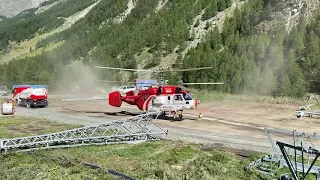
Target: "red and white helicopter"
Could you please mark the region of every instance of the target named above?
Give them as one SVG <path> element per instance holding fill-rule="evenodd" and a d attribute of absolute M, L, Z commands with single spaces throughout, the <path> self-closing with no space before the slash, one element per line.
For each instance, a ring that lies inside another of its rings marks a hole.
<path fill-rule="evenodd" d="M 158 112 L 164 115 L 171 115 L 175 118 L 177 117 L 182 118 L 183 114 L 182 113 L 184 109 L 191 109 L 195 108 L 195 101 L 191 94 L 187 90 L 183 90 L 180 86 L 172 85 L 166 85 L 163 77 L 163 73 L 167 71 L 192 71 L 194 70 L 209 69 L 213 67 L 206 67 L 186 69 L 166 70 L 162 70 L 164 69 L 158 71 L 154 70 L 141 70 L 120 68 L 95 66 L 95 68 L 106 69 L 120 70 L 137 72 L 138 71 L 142 71 L 157 72 L 161 74 L 160 80 L 160 84 L 155 85 L 151 85 L 148 89 L 131 91 L 127 92 L 123 97 L 119 91 L 111 92 L 108 97 L 109 105 L 116 107 L 121 107 L 123 101 L 130 105 L 135 105 L 141 110 L 148 113 L 151 112 Z M 202 84 L 224 84 L 222 83 L 182 83 L 183 85 Z"/>

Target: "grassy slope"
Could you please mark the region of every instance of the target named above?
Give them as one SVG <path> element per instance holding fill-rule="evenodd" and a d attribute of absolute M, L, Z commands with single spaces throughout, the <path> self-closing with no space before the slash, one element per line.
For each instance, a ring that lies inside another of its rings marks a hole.
<path fill-rule="evenodd" d="M 210 150 L 206 152 L 199 149 L 195 145 L 191 145 L 180 142 L 160 141 L 162 142 L 150 142 L 142 144 L 132 145 L 120 145 L 98 146 L 82 147 L 70 149 L 62 149 L 46 151 L 37 151 L 27 154 L 21 154 L 9 155 L 1 157 L 3 164 L 0 165 L 0 173 L 6 178 L 19 178 L 28 177 L 29 179 L 38 178 L 50 178 L 55 177 L 59 179 L 66 175 L 71 179 L 82 178 L 102 178 L 108 173 L 98 170 L 94 170 L 82 165 L 85 163 L 97 165 L 105 169 L 109 169 L 117 171 L 138 179 L 165 179 L 165 177 L 175 179 L 181 179 L 188 177 L 187 179 L 210 179 L 214 178 L 231 179 L 256 179 L 260 176 L 252 171 L 244 173 L 243 167 L 250 162 L 249 159 L 243 159 L 234 155 L 235 154 L 220 151 Z M 32 169 L 36 169 L 31 174 L 28 172 Z M 11 169 L 10 167 L 16 167 Z"/>
<path fill-rule="evenodd" d="M 121 172 L 138 179 L 182 179 L 185 177 L 188 179 L 212 179 L 216 178 L 223 179 L 257 179 L 261 176 L 252 171 L 244 172 L 243 167 L 251 161 L 253 157 L 249 159 L 236 156 L 234 153 L 200 147 L 202 146 L 176 141 L 158 141 L 132 145 L 126 145 L 90 146 L 65 149 L 47 150 L 42 150 L 25 153 L 21 153 L 5 155 L 0 156 L 0 179 L 40 179 L 47 178 L 60 179 L 68 177 L 68 179 L 115 179 L 115 177 L 107 173 L 105 170 L 110 169 Z M 22 136 L 47 133 L 73 128 L 74 126 L 57 123 L 35 118 L 31 119 L 12 117 L 0 117 L 1 138 Z M 95 164 L 104 169 L 91 169 L 82 163 Z"/>

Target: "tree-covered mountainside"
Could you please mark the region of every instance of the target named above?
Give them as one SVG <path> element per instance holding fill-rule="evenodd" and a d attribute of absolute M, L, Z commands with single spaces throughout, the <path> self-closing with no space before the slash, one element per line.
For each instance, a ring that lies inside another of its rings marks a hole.
<path fill-rule="evenodd" d="M 34 56 L 14 60 L 0 66 L 0 81 L 9 85 L 17 83 L 43 83 L 50 84 L 52 88 L 57 85 L 57 80 L 61 79 L 68 64 L 80 59 L 86 64 L 91 66 L 95 65 L 128 68 L 150 68 L 160 65 L 166 65 L 170 67 L 174 62 L 182 64 L 181 68 L 210 66 L 214 68 L 205 71 L 187 72 L 176 74 L 167 74 L 170 83 L 176 84 L 180 76 L 184 82 L 210 82 L 223 81 L 224 85 L 215 86 L 209 85 L 196 87 L 219 90 L 230 93 L 249 93 L 296 96 L 301 96 L 308 92 L 320 92 L 320 82 L 317 78 L 320 73 L 318 56 L 320 47 L 320 14 L 313 14 L 312 18 L 300 16 L 298 25 L 289 30 L 285 24 L 266 28 L 261 28 L 263 24 L 273 21 L 275 12 L 279 10 L 279 1 L 273 0 L 189 0 L 185 1 L 171 0 L 100 0 L 96 6 L 83 18 L 75 23 L 68 29 L 38 41 L 35 50 L 48 47 L 60 42 L 59 46 Z M 67 0 L 60 3 L 43 13 L 33 14 L 34 9 L 23 15 L 0 22 L 0 49 L 9 51 L 8 40 L 19 42 L 33 37 L 39 33 L 45 33 L 61 25 L 65 21 L 61 17 L 67 17 L 97 1 Z M 110 80 L 120 78 L 114 71 L 99 71 L 102 78 Z M 298 11 L 308 11 L 304 3 Z M 131 80 L 137 77 L 132 75 Z"/>
<path fill-rule="evenodd" d="M 73 14 L 87 7 L 95 1 L 92 0 L 70 0 L 66 1 L 62 1 L 57 4 L 50 9 L 45 11 L 38 15 L 34 15 L 37 9 L 32 9 L 24 12 L 12 18 L 4 18 L 0 23 L 0 50 L 4 50 L 9 44 L 9 41 L 15 41 L 19 42 L 28 39 L 34 38 L 36 34 L 42 34 L 47 32 L 59 26 L 59 25 L 63 24 L 64 20 L 63 18 L 68 17 Z M 43 5 L 46 5 L 52 1 L 44 2 Z"/>

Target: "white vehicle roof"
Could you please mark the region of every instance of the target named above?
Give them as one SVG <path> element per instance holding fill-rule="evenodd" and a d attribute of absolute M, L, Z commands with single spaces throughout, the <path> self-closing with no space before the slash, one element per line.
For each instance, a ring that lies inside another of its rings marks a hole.
<path fill-rule="evenodd" d="M 132 85 L 128 85 L 126 86 L 122 86 L 118 87 L 121 88 L 121 89 L 126 87 L 127 88 L 136 88 L 136 86 Z"/>

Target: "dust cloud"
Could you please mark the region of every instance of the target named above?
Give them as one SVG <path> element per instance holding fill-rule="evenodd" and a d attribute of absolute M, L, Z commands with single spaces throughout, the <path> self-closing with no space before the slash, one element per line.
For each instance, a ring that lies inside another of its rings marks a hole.
<path fill-rule="evenodd" d="M 57 83 L 57 87 L 55 91 L 55 93 L 60 94 L 69 94 L 83 96 L 94 96 L 107 95 L 111 92 L 114 85 L 106 82 L 97 81 L 102 79 L 100 78 L 99 77 L 98 71 L 95 67 L 85 65 L 81 63 L 74 63 L 64 68 L 66 69 L 64 71 L 61 75 L 59 79 L 56 83 Z"/>

